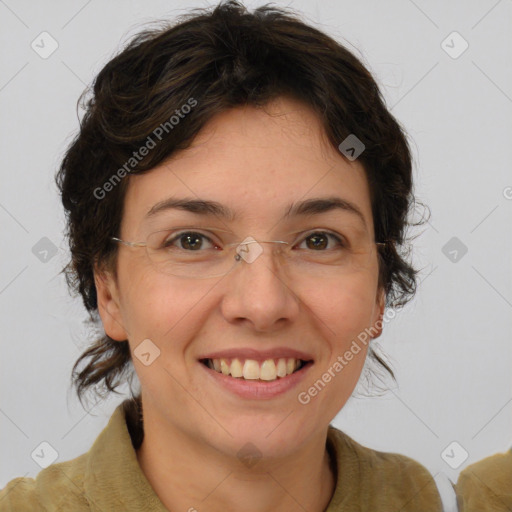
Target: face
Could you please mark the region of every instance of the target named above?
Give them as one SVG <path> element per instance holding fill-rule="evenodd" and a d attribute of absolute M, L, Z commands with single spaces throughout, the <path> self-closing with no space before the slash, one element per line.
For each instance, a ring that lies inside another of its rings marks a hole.
<path fill-rule="evenodd" d="M 364 344 L 348 358 L 344 356 L 360 333 L 374 326 L 383 313 L 384 297 L 379 287 L 376 249 L 366 257 L 363 264 L 338 273 L 332 266 L 318 273 L 310 266 L 280 266 L 279 244 L 247 245 L 264 249 L 254 261 L 242 259 L 227 275 L 197 279 L 163 273 L 143 247 L 119 246 L 116 278 L 106 272 L 96 272 L 99 307 L 106 333 L 116 340 L 128 340 L 141 386 L 144 411 L 171 430 L 233 457 L 250 440 L 263 454 L 284 455 L 294 451 L 314 435 L 323 433 L 350 396 L 360 375 L 367 350 Z M 120 236 L 125 241 L 143 242 L 149 233 L 175 226 L 195 227 L 212 240 L 193 241 L 207 250 L 250 237 L 260 241 L 289 240 L 290 251 L 315 251 L 314 238 L 306 242 L 295 233 L 325 231 L 342 234 L 355 246 L 363 240 L 373 240 L 373 225 L 368 184 L 361 164 L 345 160 L 327 141 L 318 118 L 308 107 L 291 99 L 279 98 L 263 110 L 250 107 L 235 108 L 218 115 L 197 136 L 192 146 L 145 174 L 130 176 Z M 164 205 L 169 198 L 213 201 L 232 211 L 233 218 Z M 327 208 L 319 213 L 284 215 L 292 204 L 319 198 L 338 198 L 353 208 Z M 224 375 L 204 364 L 207 357 L 235 373 L 261 371 L 259 380 Z M 291 374 L 275 378 L 275 372 L 285 368 L 280 360 L 302 359 L 305 365 Z M 320 246 L 332 251 L 339 250 L 334 239 L 320 237 Z M 138 358 L 142 346 L 146 364 Z M 179 248 L 192 248 L 182 240 Z"/>

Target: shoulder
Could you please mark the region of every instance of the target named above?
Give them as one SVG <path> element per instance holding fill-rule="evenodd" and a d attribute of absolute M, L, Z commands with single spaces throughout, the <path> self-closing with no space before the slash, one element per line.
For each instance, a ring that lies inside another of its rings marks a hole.
<path fill-rule="evenodd" d="M 38 504 L 34 489 L 34 478 L 18 477 L 8 482 L 6 486 L 0 490 L 0 509 L 5 512 L 18 511 L 22 512 L 34 510 L 38 510 L 39 502 Z"/>
<path fill-rule="evenodd" d="M 465 468 L 460 474 L 456 487 L 458 499 L 462 512 L 503 512 L 512 510 L 512 449 L 507 452 L 494 455 L 486 458 Z"/>
<path fill-rule="evenodd" d="M 344 490 L 363 502 L 369 510 L 378 510 L 385 511 L 390 510 L 435 512 L 442 511 L 441 499 L 435 482 L 431 474 L 423 465 L 411 458 L 401 454 L 377 451 L 360 444 L 338 429 L 330 427 L 328 437 L 334 445 L 338 466 L 343 474 L 338 475 L 338 485 L 343 486 L 342 479 L 349 480 L 352 491 Z"/>
<path fill-rule="evenodd" d="M 91 510 L 119 511 L 148 509 L 150 502 L 155 510 L 162 510 L 158 498 L 145 478 L 138 464 L 133 442 L 140 442 L 143 436 L 141 417 L 131 400 L 127 400 L 116 408 L 107 425 L 97 437 L 89 451 L 71 460 L 52 464 L 39 472 L 35 478 L 18 477 L 8 483 L 4 489 L 0 490 L 0 511 L 5 512 L 59 512 L 64 511 L 83 512 Z"/>
<path fill-rule="evenodd" d="M 352 455 L 352 457 L 358 461 L 358 468 L 361 473 L 375 481 L 383 480 L 387 483 L 392 481 L 403 482 L 404 476 L 409 481 L 413 481 L 422 484 L 429 483 L 432 479 L 430 472 L 421 464 L 415 460 L 407 456 L 396 453 L 378 451 L 362 445 L 341 431 L 331 427 L 332 436 L 336 441 L 337 445 Z"/>
<path fill-rule="evenodd" d="M 86 453 L 72 460 L 54 464 L 40 471 L 35 478 L 18 477 L 8 482 L 6 486 L 0 491 L 0 511 L 5 512 L 31 512 L 35 511 L 54 512 L 70 509 L 76 511 L 89 510 L 87 501 L 84 495 L 83 479 L 86 460 Z"/>

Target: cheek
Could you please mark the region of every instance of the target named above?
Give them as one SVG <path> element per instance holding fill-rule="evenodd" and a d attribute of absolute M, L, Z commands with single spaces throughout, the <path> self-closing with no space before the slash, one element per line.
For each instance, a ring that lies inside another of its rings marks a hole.
<path fill-rule="evenodd" d="M 179 315 L 186 306 L 184 302 L 185 296 L 180 287 L 173 286 L 168 276 L 158 274 L 151 267 L 139 265 L 119 264 L 119 275 L 122 316 L 129 330 L 130 341 L 134 342 L 142 336 L 142 338 L 158 338 L 163 330 L 170 328 L 174 317 Z"/>
<path fill-rule="evenodd" d="M 328 333 L 327 337 L 341 343 L 347 340 L 347 337 L 356 336 L 362 330 L 371 325 L 372 319 L 376 304 L 376 280 L 369 274 L 361 274 L 343 278 L 327 285 L 308 287 L 303 296 L 307 306 L 312 310 L 314 314 L 324 325 Z"/>
<path fill-rule="evenodd" d="M 188 340 L 192 338 L 201 325 L 200 316 L 205 314 L 204 306 L 207 296 L 208 288 L 197 286 L 191 286 L 189 282 L 176 279 L 156 272 L 151 268 L 127 268 L 124 281 L 125 285 L 121 290 L 122 300 L 122 316 L 129 333 L 129 339 L 133 348 L 141 341 L 148 338 L 155 342 L 162 352 L 169 353 L 175 353 L 183 350 Z"/>
<path fill-rule="evenodd" d="M 302 385 L 297 399 L 310 418 L 323 418 L 325 422 L 330 422 L 344 406 L 352 394 L 360 377 L 367 352 L 367 344 L 358 341 L 358 337 L 369 325 L 375 305 L 375 287 L 372 280 L 361 276 L 354 276 L 323 287 L 323 293 L 311 291 L 308 304 L 311 308 L 313 318 L 322 337 L 323 347 L 318 365 L 310 379 Z"/>

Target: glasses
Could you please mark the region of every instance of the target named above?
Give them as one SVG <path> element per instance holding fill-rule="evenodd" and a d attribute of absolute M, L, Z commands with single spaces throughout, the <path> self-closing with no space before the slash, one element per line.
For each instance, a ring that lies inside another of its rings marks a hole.
<path fill-rule="evenodd" d="M 374 242 L 369 239 L 348 242 L 344 236 L 333 231 L 316 229 L 308 231 L 289 241 L 277 240 L 257 240 L 249 236 L 242 241 L 227 243 L 221 243 L 221 233 L 232 237 L 233 233 L 217 228 L 206 228 L 177 227 L 170 229 L 157 231 L 148 235 L 146 241 L 140 242 L 126 241 L 113 236 L 111 240 L 132 248 L 145 248 L 148 257 L 158 272 L 175 276 L 199 279 L 224 276 L 244 261 L 249 264 L 257 260 L 270 244 L 281 268 L 293 278 L 306 275 L 332 277 L 342 274 L 358 272 L 368 268 L 371 264 L 372 257 L 377 247 L 387 245 L 381 242 Z"/>

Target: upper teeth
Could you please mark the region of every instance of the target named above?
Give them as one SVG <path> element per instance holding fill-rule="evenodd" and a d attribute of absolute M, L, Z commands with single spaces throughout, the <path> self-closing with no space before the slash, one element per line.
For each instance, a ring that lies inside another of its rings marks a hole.
<path fill-rule="evenodd" d="M 208 359 L 207 364 L 210 368 L 215 370 L 220 373 L 234 377 L 242 377 L 245 379 L 257 380 L 258 379 L 269 381 L 274 380 L 278 377 L 284 377 L 294 372 L 300 366 L 301 360 L 292 358 L 267 359 L 260 364 L 258 361 L 249 359 L 241 359 L 235 358 L 231 360 L 223 358 L 219 359 Z"/>

